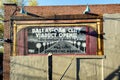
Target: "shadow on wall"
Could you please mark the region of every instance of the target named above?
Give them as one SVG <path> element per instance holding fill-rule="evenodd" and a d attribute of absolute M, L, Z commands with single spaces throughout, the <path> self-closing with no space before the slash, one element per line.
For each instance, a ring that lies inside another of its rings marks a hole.
<path fill-rule="evenodd" d="M 48 75 L 47 72 L 48 72 L 47 69 L 42 69 L 40 66 L 39 68 L 34 66 L 34 64 L 32 67 L 30 63 L 30 65 L 28 64 L 20 63 L 16 61 L 18 60 L 14 59 L 12 60 L 11 58 L 11 70 L 10 74 L 11 72 L 10 76 L 11 80 L 24 80 L 22 79 L 27 80 L 47 80 L 47 76 Z M 65 75 L 65 74 L 69 68 L 71 64 L 70 64 L 63 75 L 61 76 L 62 75 L 59 73 L 53 72 L 52 75 L 54 75 L 60 76 L 62 77 L 61 78 L 57 80 L 63 80 L 63 77 L 67 78 L 69 80 L 76 80 L 74 78 L 68 75 Z M 38 73 L 36 71 L 38 71 L 39 74 L 41 71 L 43 74 L 46 74 L 46 76 L 42 77 L 44 76 L 41 76 L 41 73 L 40 76 L 36 75 L 35 74 Z M 19 67 L 24 68 L 22 69 L 27 71 L 24 73 L 25 72 L 22 72 L 16 71 L 19 69 L 17 68 L 21 68 Z M 32 72 L 36 72 L 34 75 L 34 73 L 32 73 L 33 75 L 32 75 L 28 73 L 26 73 L 28 71 L 29 72 L 28 70 L 32 70 L 30 71 Z M 39 64 L 38 62 L 37 66 Z"/>
<path fill-rule="evenodd" d="M 116 76 L 117 78 L 117 80 L 120 80 L 120 67 L 119 65 L 118 69 L 117 69 L 114 71 L 109 75 L 104 79 L 106 80 L 113 80 Z"/>
<path fill-rule="evenodd" d="M 82 33 L 86 35 L 92 36 L 98 38 L 106 40 L 106 38 L 102 35 L 105 35 L 105 33 L 99 34 L 95 31 L 85 32 L 87 31 L 80 31 L 80 33 Z"/>
<path fill-rule="evenodd" d="M 31 76 L 31 75 L 25 75 L 25 74 L 15 73 L 15 74 L 12 74 L 12 78 L 11 78 L 12 80 L 47 80 L 47 78 L 46 77 L 41 77 L 41 76 L 34 76 L 35 75 Z M 16 76 L 18 76 L 16 77 Z M 17 78 L 17 79 L 16 78 Z M 22 78 L 22 79 L 21 79 Z"/>
<path fill-rule="evenodd" d="M 120 80 L 120 65 L 116 70 L 111 73 L 105 78 L 103 79 L 106 80 Z M 81 63 L 80 65 L 81 62 L 79 61 L 82 59 L 78 58 L 76 60 L 77 65 L 76 63 L 76 77 L 77 79 L 75 80 L 81 80 L 80 78 L 80 74 L 79 76 L 81 70 L 80 67 Z M 104 66 L 104 67 L 104 68 L 111 69 L 113 68 L 106 66 Z M 93 63 L 89 62 L 90 63 L 86 63 L 88 64 L 95 65 Z M 96 64 L 98 65 L 95 66 L 100 67 L 101 65 Z"/>

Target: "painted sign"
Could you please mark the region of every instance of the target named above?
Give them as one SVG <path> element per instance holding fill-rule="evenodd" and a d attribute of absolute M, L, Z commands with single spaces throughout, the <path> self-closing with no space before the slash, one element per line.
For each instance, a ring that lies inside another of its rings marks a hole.
<path fill-rule="evenodd" d="M 49 53 L 58 54 L 76 53 L 78 53 L 82 54 L 86 53 L 86 35 L 84 33 L 80 33 L 86 31 L 86 27 L 30 27 L 32 28 L 27 28 L 28 38 L 28 53 L 33 54 L 45 54 Z"/>

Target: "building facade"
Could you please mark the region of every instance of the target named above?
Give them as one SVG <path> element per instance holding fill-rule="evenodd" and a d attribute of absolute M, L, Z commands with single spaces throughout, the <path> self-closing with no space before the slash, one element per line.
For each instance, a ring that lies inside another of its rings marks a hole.
<path fill-rule="evenodd" d="M 97 5 L 90 5 L 91 12 L 88 14 L 83 14 L 84 10 L 86 9 L 86 5 L 70 6 L 39 6 L 29 7 L 27 6 L 23 9 L 15 4 L 5 4 L 5 19 L 4 34 L 4 38 L 8 40 L 8 41 L 4 43 L 5 50 L 4 53 L 4 70 L 3 74 L 4 80 L 52 80 L 50 79 L 57 80 L 111 80 L 116 80 L 120 79 L 119 74 L 120 76 L 119 70 L 120 72 L 119 65 L 120 67 L 119 60 L 119 47 L 120 49 L 119 42 L 119 29 L 120 12 L 119 7 L 120 9 L 120 4 Z M 49 54 L 52 54 L 52 57 L 50 58 Z M 20 13 L 21 9 L 22 9 L 22 13 Z M 104 32 L 106 34 L 103 36 Z M 103 43 L 104 40 L 104 45 Z"/>

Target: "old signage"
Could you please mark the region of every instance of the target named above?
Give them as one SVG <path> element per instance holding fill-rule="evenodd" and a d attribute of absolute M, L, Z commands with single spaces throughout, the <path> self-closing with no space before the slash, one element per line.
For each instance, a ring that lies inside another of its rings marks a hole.
<path fill-rule="evenodd" d="M 86 27 L 30 27 L 32 28 L 27 28 L 28 38 L 28 53 L 33 54 L 45 54 L 49 53 L 60 54 L 75 53 L 84 53 L 82 54 L 86 53 L 86 35 L 83 33 L 80 32 L 86 31 Z"/>

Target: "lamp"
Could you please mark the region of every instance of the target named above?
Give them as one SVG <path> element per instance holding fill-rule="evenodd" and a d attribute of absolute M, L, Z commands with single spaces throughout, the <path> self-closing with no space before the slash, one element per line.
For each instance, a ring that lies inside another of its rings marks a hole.
<path fill-rule="evenodd" d="M 22 4 L 22 7 L 20 11 L 21 14 L 27 14 L 27 11 L 25 11 L 24 6 L 24 4 Z"/>
<path fill-rule="evenodd" d="M 12 40 L 7 38 L 3 39 L 0 39 L 0 42 L 4 43 L 2 42 L 12 43 Z"/>
<path fill-rule="evenodd" d="M 85 14 L 90 12 L 90 9 L 88 5 L 87 6 L 84 12 L 82 13 Z"/>

